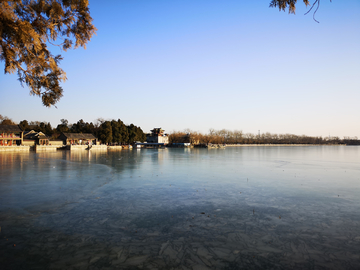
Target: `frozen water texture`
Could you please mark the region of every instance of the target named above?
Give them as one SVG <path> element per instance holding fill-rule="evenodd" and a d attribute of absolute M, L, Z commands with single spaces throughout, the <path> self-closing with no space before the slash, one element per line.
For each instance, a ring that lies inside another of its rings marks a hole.
<path fill-rule="evenodd" d="M 0 153 L 0 269 L 360 269 L 360 212 L 360 148 L 340 146 L 301 147 L 253 147 L 218 149 L 150 149 L 103 153 L 89 151 L 77 152 L 64 151 L 53 153 Z"/>

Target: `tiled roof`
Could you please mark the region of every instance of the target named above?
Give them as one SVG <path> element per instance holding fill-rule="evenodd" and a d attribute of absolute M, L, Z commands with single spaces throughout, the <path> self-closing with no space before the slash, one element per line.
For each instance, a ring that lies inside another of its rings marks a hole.
<path fill-rule="evenodd" d="M 36 132 L 33 130 L 30 131 L 24 134 L 24 138 L 31 139 L 41 138 L 45 138 L 47 137 L 46 134 L 45 134 L 42 132 Z"/>
<path fill-rule="evenodd" d="M 19 133 L 17 132 L 22 132 L 22 131 L 19 127 L 18 125 L 0 125 L 0 132 L 7 132 L 7 133 L 12 132 Z"/>
<path fill-rule="evenodd" d="M 69 140 L 86 140 L 88 139 L 93 140 L 97 138 L 92 134 L 90 133 L 63 133 L 65 137 Z"/>

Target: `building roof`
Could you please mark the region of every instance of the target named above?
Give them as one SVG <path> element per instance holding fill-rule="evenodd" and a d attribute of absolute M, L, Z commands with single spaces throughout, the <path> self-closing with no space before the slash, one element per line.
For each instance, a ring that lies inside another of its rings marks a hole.
<path fill-rule="evenodd" d="M 149 131 L 151 131 L 151 136 L 163 136 L 165 129 L 164 131 L 161 127 L 159 128 L 155 128 Z"/>
<path fill-rule="evenodd" d="M 0 132 L 8 132 L 6 133 L 10 132 L 12 133 L 16 132 L 14 133 L 22 132 L 22 131 L 18 125 L 0 125 Z"/>
<path fill-rule="evenodd" d="M 25 136 L 32 134 L 36 134 L 37 132 L 33 130 L 29 131 L 25 131 L 24 133 L 24 137 Z"/>
<path fill-rule="evenodd" d="M 47 137 L 46 134 L 45 134 L 42 132 L 36 132 L 33 130 L 30 131 L 24 134 L 24 138 L 29 139 L 33 139 L 42 138 L 42 139 Z"/>
<path fill-rule="evenodd" d="M 88 140 L 90 139 L 93 140 L 97 138 L 92 134 L 90 133 L 63 133 L 63 135 L 67 138 L 65 139 L 72 140 Z"/>

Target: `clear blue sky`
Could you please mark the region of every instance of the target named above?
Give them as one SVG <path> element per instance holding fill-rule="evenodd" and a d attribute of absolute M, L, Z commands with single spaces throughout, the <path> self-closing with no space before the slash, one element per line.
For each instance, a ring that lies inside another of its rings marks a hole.
<path fill-rule="evenodd" d="M 21 88 L 16 75 L 0 75 L 0 114 L 7 116 L 18 122 L 22 120 L 50 122 L 55 128 L 63 117 L 73 123 L 81 119 L 90 123 L 100 117 L 107 119 L 121 119 L 127 124 L 134 123 L 147 132 L 154 127 L 161 127 L 168 132 L 189 128 L 196 131 L 208 132 L 209 128 L 237 130 L 254 133 L 260 132 L 303 134 L 321 136 L 360 136 L 360 1 L 322 1 L 316 16 L 319 24 L 312 19 L 312 14 L 303 15 L 307 10 L 300 0 L 295 16 L 269 7 L 270 0 L 250 1 L 187 0 L 155 1 L 124 0 L 120 1 L 90 1 L 90 11 L 98 31 L 85 50 L 79 49 L 62 53 L 64 59 L 60 64 L 67 74 L 68 80 L 63 84 L 64 96 L 54 109 L 43 107 L 40 99 L 29 95 L 29 88 Z M 4 63 L 0 61 L 0 68 L 4 70 Z"/>

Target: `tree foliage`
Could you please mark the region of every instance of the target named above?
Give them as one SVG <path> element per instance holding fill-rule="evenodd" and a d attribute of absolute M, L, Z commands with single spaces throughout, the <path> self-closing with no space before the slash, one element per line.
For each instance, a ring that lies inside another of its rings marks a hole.
<path fill-rule="evenodd" d="M 330 144 L 339 144 L 360 145 L 360 140 L 356 137 L 352 138 L 346 137 L 342 140 L 338 137 L 313 137 L 304 135 L 284 134 L 273 134 L 268 132 L 256 135 L 251 133 L 244 134 L 242 131 L 235 130 L 233 131 L 224 129 L 218 130 L 210 129 L 208 134 L 204 134 L 188 130 L 183 132 L 175 131 L 169 135 L 169 143 L 189 143 L 197 145 L 213 144 L 261 144 L 259 145 L 268 144 L 323 144 L 321 145 Z"/>
<path fill-rule="evenodd" d="M 68 121 L 69 120 L 64 119 L 59 120 L 61 121 L 61 125 L 60 123 L 56 128 L 56 132 L 62 133 L 66 133 L 70 132 Z"/>
<path fill-rule="evenodd" d="M 107 121 L 100 125 L 101 132 L 99 132 L 99 138 L 103 144 L 104 143 L 108 144 L 111 143 L 113 140 L 113 136 L 111 122 Z"/>
<path fill-rule="evenodd" d="M 28 131 L 33 130 L 36 132 L 42 132 L 45 134 L 50 136 L 56 133 L 56 129 L 53 129 L 50 122 L 30 121 L 29 123 L 27 120 L 23 120 L 19 123 L 19 127 L 24 131 Z"/>
<path fill-rule="evenodd" d="M 279 8 L 280 12 L 281 10 L 286 11 L 284 10 L 288 9 L 289 13 L 295 14 L 297 0 L 272 0 L 270 3 L 270 7 L 275 7 Z M 304 14 L 308 14 L 316 5 L 316 7 L 313 14 L 313 19 L 317 22 L 319 22 L 315 19 L 315 15 L 320 5 L 320 0 L 315 0 L 313 4 L 311 4 L 309 0 L 303 0 L 304 4 L 307 6 L 311 5 L 310 9 Z"/>
<path fill-rule="evenodd" d="M 128 142 L 129 138 L 129 135 L 128 130 L 125 124 L 124 124 L 119 118 L 118 121 L 112 120 L 111 123 L 112 128 L 113 132 L 113 142 L 118 143 L 116 144 L 121 144 L 125 142 Z"/>
<path fill-rule="evenodd" d="M 29 131 L 30 129 L 30 128 L 29 124 L 27 120 L 24 120 L 19 123 L 19 127 L 24 131 Z"/>
<path fill-rule="evenodd" d="M 93 133 L 95 128 L 92 122 L 88 123 L 89 122 L 84 122 L 83 119 L 81 119 L 76 123 L 72 124 L 70 130 L 71 133 Z"/>
<path fill-rule="evenodd" d="M 270 3 L 270 7 L 275 7 L 279 8 L 280 12 L 281 10 L 286 11 L 284 10 L 288 9 L 289 13 L 295 14 L 297 0 L 272 0 Z M 308 0 L 303 0 L 304 4 L 307 6 L 310 4 Z"/>
<path fill-rule="evenodd" d="M 0 0 L 0 61 L 5 61 L 5 73 L 13 73 L 17 72 L 20 83 L 25 84 L 30 88 L 30 94 L 41 97 L 44 105 L 49 107 L 57 102 L 62 96 L 63 90 L 59 83 L 66 80 L 66 73 L 59 67 L 59 63 L 62 58 L 61 54 L 55 56 L 49 51 L 48 44 L 58 46 L 65 51 L 71 48 L 86 47 L 86 43 L 90 40 L 97 29 L 93 26 L 88 6 L 88 0 L 31 0 L 33 1 L 20 0 L 6 1 Z M 61 43 L 55 44 L 60 39 Z"/>
<path fill-rule="evenodd" d="M 139 141 L 143 142 L 146 140 L 146 136 L 140 127 L 134 126 L 136 125 L 131 124 L 127 126 L 119 119 L 117 120 L 108 121 L 104 121 L 98 128 L 96 134 L 102 143 L 115 144 L 130 144 L 136 142 L 134 141 Z"/>
<path fill-rule="evenodd" d="M 11 120 L 13 119 L 11 119 L 6 116 L 4 116 L 0 115 L 0 125 L 15 125 L 16 123 Z"/>

